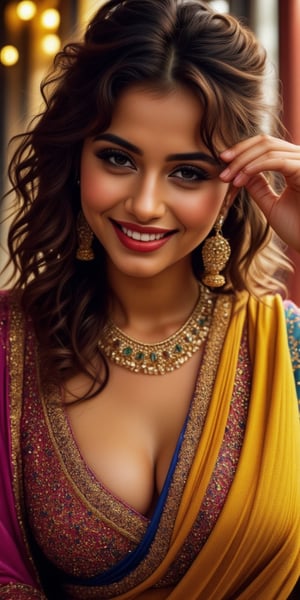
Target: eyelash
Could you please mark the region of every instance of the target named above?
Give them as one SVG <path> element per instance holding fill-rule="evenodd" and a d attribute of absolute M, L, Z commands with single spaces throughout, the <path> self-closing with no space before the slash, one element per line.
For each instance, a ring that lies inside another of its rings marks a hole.
<path fill-rule="evenodd" d="M 175 176 L 176 173 L 180 173 L 187 172 L 193 176 L 195 176 L 194 178 L 188 177 L 179 177 L 177 176 L 178 179 L 186 183 L 196 183 L 200 181 L 207 180 L 211 178 L 210 174 L 206 171 L 205 170 L 195 166 L 187 165 L 182 165 L 177 167 L 172 171 L 171 176 Z"/>
<path fill-rule="evenodd" d="M 190 184 L 199 182 L 207 180 L 211 178 L 210 174 L 205 170 L 195 166 L 189 165 L 179 165 L 171 172 L 170 177 L 173 177 L 186 184 Z M 96 156 L 101 159 L 108 163 L 112 166 L 116 168 L 126 168 L 136 169 L 135 165 L 133 161 L 129 155 L 121 150 L 113 148 L 106 148 L 96 152 Z M 177 172 L 182 174 L 185 172 L 192 175 L 194 177 L 184 177 L 176 175 Z M 121 158 L 130 165 L 127 164 L 117 163 L 116 160 Z M 116 162 L 111 162 L 113 158 Z"/>
<path fill-rule="evenodd" d="M 129 155 L 122 151 L 111 148 L 107 148 L 107 149 L 100 150 L 96 152 L 96 156 L 101 159 L 110 164 L 111 166 L 119 168 L 128 168 L 128 165 L 122 164 L 123 163 L 118 164 L 117 162 L 112 162 L 111 158 L 112 159 L 122 158 L 124 161 L 124 159 L 130 163 L 130 168 L 135 168 L 135 166 L 132 160 Z"/>

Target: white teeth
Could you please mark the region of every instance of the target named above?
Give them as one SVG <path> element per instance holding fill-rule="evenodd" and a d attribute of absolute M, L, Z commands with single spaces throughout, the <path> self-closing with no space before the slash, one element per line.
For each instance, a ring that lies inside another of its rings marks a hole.
<path fill-rule="evenodd" d="M 156 234 L 152 233 L 152 234 L 137 232 L 139 231 L 133 231 L 122 226 L 122 230 L 124 234 L 133 239 L 137 241 L 148 242 L 162 239 L 164 236 L 164 234 Z"/>

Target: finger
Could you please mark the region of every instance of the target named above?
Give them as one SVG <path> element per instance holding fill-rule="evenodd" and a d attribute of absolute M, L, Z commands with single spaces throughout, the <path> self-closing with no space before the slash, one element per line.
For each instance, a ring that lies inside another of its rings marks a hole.
<path fill-rule="evenodd" d="M 300 171 L 300 147 L 274 138 L 268 138 L 268 144 L 258 144 L 257 138 L 251 138 L 251 140 L 247 140 L 238 144 L 224 154 L 227 161 L 231 156 L 231 163 L 227 165 L 227 168 L 220 173 L 220 178 L 224 181 L 228 181 L 232 180 L 242 171 L 251 174 L 255 172 L 272 170 L 281 172 L 285 176 L 297 176 Z M 269 143 L 272 139 L 272 145 Z M 223 152 L 221 156 L 223 160 Z"/>
<path fill-rule="evenodd" d="M 259 174 L 252 177 L 249 177 L 246 186 L 245 186 L 251 197 L 256 203 L 262 211 L 268 220 L 270 221 L 272 210 L 274 206 L 278 200 L 279 196 L 276 194 L 263 174 Z"/>
<path fill-rule="evenodd" d="M 232 181 L 236 186 L 246 185 L 247 176 L 251 176 L 257 173 L 271 171 L 281 173 L 287 180 L 290 179 L 295 189 L 300 188 L 300 155 L 288 153 L 284 154 L 275 152 L 271 152 L 266 156 L 260 156 L 257 158 L 241 157 L 232 163 L 224 170 L 219 175 L 222 180 L 227 182 Z"/>
<path fill-rule="evenodd" d="M 243 171 L 246 174 L 250 176 L 261 171 L 274 171 L 279 172 L 287 179 L 292 179 L 295 187 L 299 186 L 300 190 L 300 155 L 284 154 L 270 153 L 267 157 L 256 159 L 244 166 Z"/>
<path fill-rule="evenodd" d="M 231 162 L 234 158 L 243 153 L 249 150 L 256 150 L 260 153 L 263 153 L 273 149 L 280 151 L 300 152 L 300 146 L 293 144 L 282 139 L 267 135 L 258 135 L 241 141 L 231 147 L 226 149 L 220 153 L 220 156 L 224 162 Z"/>

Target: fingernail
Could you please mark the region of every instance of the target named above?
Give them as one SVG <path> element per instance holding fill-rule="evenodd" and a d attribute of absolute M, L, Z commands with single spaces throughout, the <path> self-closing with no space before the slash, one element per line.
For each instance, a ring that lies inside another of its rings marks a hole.
<path fill-rule="evenodd" d="M 225 150 L 222 152 L 220 154 L 221 157 L 224 158 L 231 160 L 234 156 L 234 152 L 232 150 L 228 149 L 229 150 Z"/>
<path fill-rule="evenodd" d="M 233 183 L 233 184 L 238 186 L 239 185 L 245 180 L 245 175 L 242 173 L 238 173 L 236 177 L 234 178 Z"/>
<path fill-rule="evenodd" d="M 226 179 L 230 177 L 231 173 L 230 169 L 228 168 L 225 169 L 225 170 L 221 172 L 219 176 L 223 179 Z"/>

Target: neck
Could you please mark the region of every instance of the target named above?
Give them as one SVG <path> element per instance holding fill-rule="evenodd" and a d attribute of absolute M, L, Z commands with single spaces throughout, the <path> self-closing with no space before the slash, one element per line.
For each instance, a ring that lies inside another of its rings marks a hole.
<path fill-rule="evenodd" d="M 188 317 L 194 307 L 198 297 L 199 289 L 198 283 L 193 274 L 186 264 L 182 269 L 177 268 L 150 278 L 140 278 L 128 277 L 110 267 L 109 272 L 109 279 L 112 293 L 111 317 L 115 324 L 128 334 L 150 342 L 161 337 L 167 337 L 180 327 Z"/>

